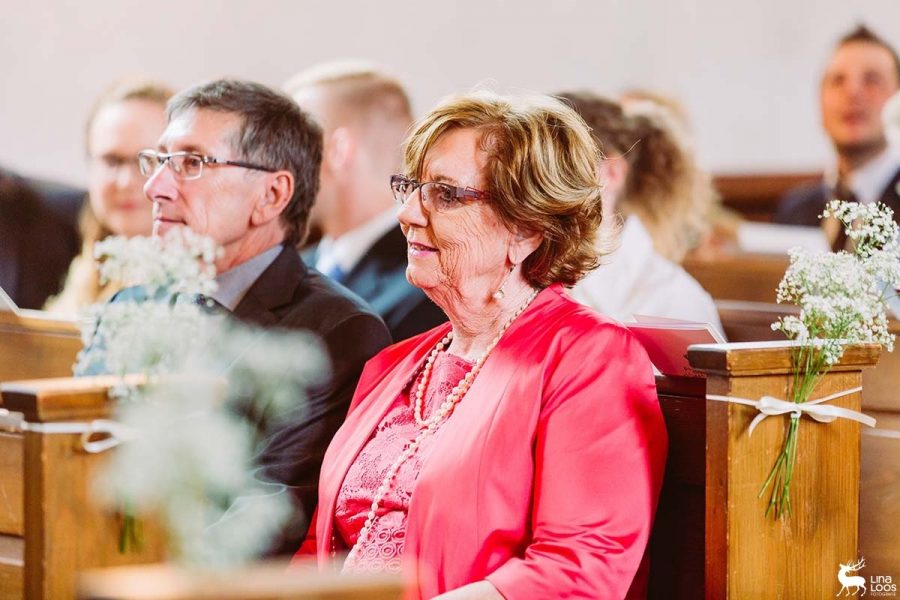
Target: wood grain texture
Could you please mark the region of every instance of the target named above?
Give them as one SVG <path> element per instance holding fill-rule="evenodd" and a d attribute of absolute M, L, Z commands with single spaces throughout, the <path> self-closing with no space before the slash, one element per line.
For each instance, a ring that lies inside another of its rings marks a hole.
<path fill-rule="evenodd" d="M 108 417 L 113 409 L 108 397 L 109 388 L 122 382 L 139 385 L 146 379 L 140 376 L 130 376 L 123 378 L 110 376 L 72 378 L 68 377 L 13 381 L 0 384 L 0 403 L 9 410 L 23 413 L 27 422 L 48 422 L 62 420 L 83 420 Z"/>
<path fill-rule="evenodd" d="M 96 473 L 108 458 L 108 454 L 88 454 L 80 449 L 79 435 L 52 434 L 25 433 L 25 466 L 27 475 L 25 482 L 25 591 L 29 600 L 74 599 L 77 571 L 94 567 L 153 562 L 163 558 L 163 541 L 158 529 L 150 523 L 145 523 L 146 546 L 139 552 L 119 553 L 118 544 L 121 515 L 99 507 L 94 495 Z"/>
<path fill-rule="evenodd" d="M 821 173 L 809 172 L 808 173 L 738 174 L 721 174 L 714 177 L 713 182 L 722 199 L 724 205 L 736 211 L 749 220 L 767 222 L 771 222 L 781 200 L 790 189 L 822 179 Z"/>
<path fill-rule="evenodd" d="M 22 536 L 24 532 L 24 515 L 23 504 L 24 500 L 23 481 L 24 474 L 23 443 L 23 435 L 16 433 L 0 432 L 0 534 L 7 534 L 17 536 Z"/>
<path fill-rule="evenodd" d="M 125 567 L 85 573 L 81 579 L 79 598 L 86 600 L 115 598 L 119 600 L 352 600 L 399 600 L 402 596 L 402 578 L 397 574 L 355 575 L 322 574 L 315 569 L 300 571 L 287 569 L 284 563 L 263 563 L 218 573 L 184 570 L 171 565 L 150 565 L 138 567 Z"/>
<path fill-rule="evenodd" d="M 20 537 L 0 534 L 0 597 L 4 600 L 22 600 L 24 596 L 23 586 L 24 540 Z"/>
<path fill-rule="evenodd" d="M 776 290 L 789 264 L 789 257 L 782 255 L 741 253 L 737 254 L 727 254 L 714 259 L 708 259 L 689 257 L 683 261 L 682 266 L 715 299 L 774 303 L 776 299 Z"/>
<path fill-rule="evenodd" d="M 892 575 L 895 581 L 900 574 L 900 440 L 875 436 L 873 431 L 864 428 L 861 443 L 861 471 L 859 543 L 860 554 L 866 558 L 865 573 Z M 900 409 L 889 410 L 865 410 L 866 414 L 877 418 L 877 429 L 900 432 Z"/>
<path fill-rule="evenodd" d="M 688 358 L 693 368 L 709 373 L 723 375 L 742 376 L 788 374 L 792 372 L 790 342 L 784 341 L 720 344 L 700 344 L 689 347 Z M 863 368 L 874 366 L 877 362 L 881 353 L 881 346 L 876 344 L 857 344 L 847 348 L 840 361 L 832 367 L 831 371 L 859 371 Z"/>
<path fill-rule="evenodd" d="M 882 352 L 878 365 L 873 369 L 863 371 L 863 383 L 865 390 L 863 401 L 863 407 L 867 410 L 877 410 L 900 413 L 900 321 L 892 319 L 889 323 L 889 331 L 898 338 L 893 352 Z"/>
<path fill-rule="evenodd" d="M 789 305 L 784 305 L 754 302 L 719 300 L 716 304 L 723 327 L 729 341 L 737 343 L 784 340 L 783 333 L 772 331 L 770 326 L 778 317 L 799 314 L 799 308 Z M 863 410 L 900 411 L 900 348 L 894 352 L 882 351 L 877 366 L 863 370 Z M 888 324 L 889 331 L 896 336 L 900 336 L 900 321 L 893 319 Z"/>
<path fill-rule="evenodd" d="M 82 345 L 80 334 L 74 322 L 63 320 L 29 315 L 43 315 L 44 313 L 25 311 L 25 316 L 16 315 L 10 312 L 0 311 L 0 382 L 11 380 L 45 377 L 57 377 L 71 375 L 76 356 Z"/>

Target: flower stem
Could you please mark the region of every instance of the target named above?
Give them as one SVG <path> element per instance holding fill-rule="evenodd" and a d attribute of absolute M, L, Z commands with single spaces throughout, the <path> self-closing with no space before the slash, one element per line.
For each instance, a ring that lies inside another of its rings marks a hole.
<path fill-rule="evenodd" d="M 138 552 L 142 550 L 144 543 L 143 529 L 141 521 L 136 517 L 134 507 L 130 502 L 125 501 L 122 508 L 123 514 L 123 522 L 120 530 L 119 541 L 119 554 L 125 554 L 131 551 Z"/>
<path fill-rule="evenodd" d="M 786 514 L 789 518 L 792 514 L 790 498 L 790 491 L 797 456 L 798 446 L 800 413 L 791 414 L 789 425 L 784 437 L 781 449 L 758 495 L 760 499 L 770 486 L 772 487 L 768 503 L 764 514 L 773 513 L 774 518 L 780 518 Z M 807 401 L 820 380 L 820 372 L 826 365 L 823 357 L 823 353 L 810 346 L 799 346 L 792 349 L 792 362 L 794 366 L 791 391 L 791 397 L 794 403 L 803 403 Z"/>

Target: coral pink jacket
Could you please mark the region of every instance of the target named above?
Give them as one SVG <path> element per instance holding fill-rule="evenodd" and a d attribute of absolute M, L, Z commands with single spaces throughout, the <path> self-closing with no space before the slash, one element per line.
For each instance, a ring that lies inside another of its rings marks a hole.
<path fill-rule="evenodd" d="M 415 568 L 415 596 L 428 598 L 478 580 L 488 579 L 508 600 L 543 598 L 625 598 L 642 562 L 663 477 L 667 437 L 657 398 L 651 366 L 641 346 L 624 327 L 573 301 L 559 285 L 545 289 L 507 331 L 449 420 L 437 431 L 434 447 L 421 469 L 409 510 L 404 554 Z M 450 326 L 446 324 L 384 350 L 366 365 L 346 420 L 329 447 L 322 467 L 315 538 L 331 541 L 336 497 L 349 467 L 410 377 Z M 329 562 L 329 543 L 319 543 L 317 549 L 320 566 Z"/>

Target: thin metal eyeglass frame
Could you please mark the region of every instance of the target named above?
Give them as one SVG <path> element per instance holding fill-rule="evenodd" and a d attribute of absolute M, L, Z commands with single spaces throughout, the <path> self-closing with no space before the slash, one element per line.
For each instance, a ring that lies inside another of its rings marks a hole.
<path fill-rule="evenodd" d="M 175 176 L 183 180 L 192 180 L 199 179 L 202 175 L 204 166 L 210 164 L 230 166 L 234 166 L 267 172 L 276 172 L 276 170 L 251 163 L 239 161 L 220 159 L 203 155 L 195 152 L 183 151 L 171 153 L 163 153 L 150 150 L 143 150 L 138 153 L 138 163 L 141 173 L 145 178 L 149 178 L 159 171 L 159 169 L 167 165 L 169 166 Z M 171 158 L 181 156 L 192 156 L 200 159 L 201 165 L 199 170 L 196 176 L 187 176 L 183 173 L 178 173 L 172 165 Z M 157 165 L 147 173 L 144 172 L 142 160 L 143 156 L 152 156 L 157 163 Z"/>
<path fill-rule="evenodd" d="M 466 199 L 479 201 L 490 200 L 490 194 L 481 190 L 470 187 L 465 188 L 442 182 L 420 182 L 402 175 L 392 175 L 390 179 L 391 188 L 395 198 L 399 205 L 405 205 L 411 195 L 418 189 L 427 184 L 438 185 L 443 186 L 451 190 L 455 199 Z M 401 193 L 394 187 L 401 184 L 410 184 L 414 187 L 402 199 L 397 195 Z"/>

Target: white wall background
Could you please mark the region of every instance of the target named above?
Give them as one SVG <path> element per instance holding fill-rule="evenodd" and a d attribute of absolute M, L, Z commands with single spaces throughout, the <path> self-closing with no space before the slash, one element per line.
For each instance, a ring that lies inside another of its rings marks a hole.
<path fill-rule="evenodd" d="M 83 121 L 93 100 L 111 81 L 125 74 L 144 73 L 180 86 L 225 75 L 254 79 L 278 87 L 295 72 L 320 61 L 341 58 L 365 58 L 382 64 L 407 82 L 417 111 L 422 113 L 440 97 L 488 81 L 501 91 L 556 91 L 576 88 L 614 94 L 631 85 L 665 91 L 682 101 L 691 113 L 701 162 L 715 172 L 789 171 L 819 168 L 831 153 L 819 129 L 816 96 L 817 79 L 834 40 L 861 20 L 900 47 L 900 0 L 526 0 L 385 0 L 365 2 L 361 0 L 221 0 L 0 0 L 0 163 L 27 173 L 78 183 L 83 182 Z"/>

